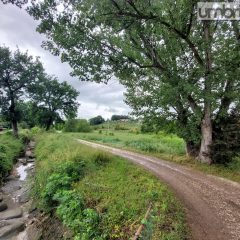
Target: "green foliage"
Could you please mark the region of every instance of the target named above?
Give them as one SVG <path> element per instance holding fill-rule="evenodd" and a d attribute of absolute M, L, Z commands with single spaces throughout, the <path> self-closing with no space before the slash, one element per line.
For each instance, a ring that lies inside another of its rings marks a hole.
<path fill-rule="evenodd" d="M 166 158 L 168 155 L 170 159 L 173 156 L 185 156 L 185 144 L 183 140 L 174 134 L 168 134 L 164 132 L 159 132 L 156 134 L 141 134 L 136 130 L 132 130 L 128 132 L 121 131 L 123 132 L 117 131 L 114 132 L 114 136 L 96 133 L 82 134 L 79 136 L 83 139 L 97 141 L 108 144 L 118 147 L 126 147 L 132 149 L 136 149 L 147 152 L 163 154 Z"/>
<path fill-rule="evenodd" d="M 128 128 L 123 125 L 125 124 L 118 124 L 120 123 L 116 124 L 114 130 L 130 130 Z"/>
<path fill-rule="evenodd" d="M 47 207 L 51 206 L 51 208 L 55 207 L 55 202 L 56 198 L 55 195 L 59 193 L 59 191 L 72 189 L 71 188 L 72 184 L 77 181 L 83 177 L 83 174 L 84 162 L 79 159 L 76 160 L 71 162 L 69 162 L 63 163 L 57 166 L 53 174 L 52 174 L 48 177 L 46 186 L 43 192 L 42 193 L 42 198 L 45 206 Z"/>
<path fill-rule="evenodd" d="M 91 131 L 91 127 L 87 120 L 83 119 L 68 119 L 70 120 L 66 121 L 64 131 L 67 132 L 89 132 Z"/>
<path fill-rule="evenodd" d="M 31 132 L 33 135 L 37 135 L 43 133 L 43 129 L 39 128 L 41 127 L 34 126 L 36 127 L 31 128 Z"/>
<path fill-rule="evenodd" d="M 108 154 L 104 152 L 98 152 L 98 153 L 94 155 L 93 160 L 95 164 L 99 166 L 103 166 L 107 164 L 111 161 L 111 156 Z"/>
<path fill-rule="evenodd" d="M 21 53 L 18 48 L 15 52 L 11 52 L 9 48 L 0 46 L 0 90 L 0 110 L 7 120 L 9 120 L 12 124 L 13 132 L 16 137 L 18 134 L 18 130 L 17 123 L 20 117 L 20 112 L 18 108 L 18 104 L 22 96 L 26 95 L 27 87 L 31 84 L 41 75 L 43 71 L 43 67 L 38 58 L 34 60 L 32 56 L 29 56 L 27 52 Z"/>
<path fill-rule="evenodd" d="M 92 125 L 97 125 L 101 124 L 105 122 L 105 120 L 102 116 L 99 116 L 92 118 L 89 120 L 91 126 Z"/>
<path fill-rule="evenodd" d="M 129 120 L 130 119 L 129 116 L 123 115 L 112 115 L 111 120 L 112 121 L 126 120 Z"/>
<path fill-rule="evenodd" d="M 152 239 L 157 240 L 166 239 L 172 235 L 174 240 L 184 239 L 186 234 L 183 213 L 178 203 L 165 187 L 160 183 L 158 179 L 138 167 L 123 159 L 99 151 L 80 144 L 68 134 L 46 134 L 38 137 L 38 142 L 35 153 L 37 157 L 37 162 L 35 182 L 33 192 L 38 203 L 47 199 L 48 208 L 55 206 L 57 216 L 62 220 L 64 224 L 72 230 L 74 234 L 73 240 L 94 240 L 121 239 L 126 240 L 132 237 L 140 224 L 143 217 L 151 200 L 154 205 L 152 228 Z M 46 206 L 40 204 L 44 210 Z M 164 227 L 167 221 L 168 228 Z M 78 169 L 83 172 L 77 173 Z M 182 226 L 178 229 L 176 226 Z"/>
<path fill-rule="evenodd" d="M 179 136 L 183 137 L 186 142 L 193 142 L 201 154 L 199 154 L 203 161 L 211 162 L 210 156 L 210 147 L 205 138 L 204 133 L 201 129 L 204 119 L 208 121 L 210 125 L 221 116 L 228 116 L 233 106 L 239 107 L 240 82 L 239 77 L 240 73 L 239 64 L 239 25 L 236 20 L 231 22 L 219 21 L 216 28 L 215 21 L 198 21 L 197 14 L 197 0 L 167 1 L 146 0 L 132 1 L 87 0 L 79 1 L 67 1 L 69 11 L 63 14 L 58 7 L 62 6 L 62 1 L 56 0 L 44 0 L 33 4 L 29 9 L 29 13 L 35 17 L 40 23 L 37 30 L 49 39 L 43 45 L 55 55 L 60 55 L 62 60 L 69 63 L 73 70 L 72 74 L 84 80 L 100 82 L 105 82 L 113 76 L 117 77 L 127 90 L 125 95 L 127 104 L 133 109 L 135 114 L 139 116 L 170 119 L 176 121 L 176 126 L 180 131 Z M 200 148 L 200 140 L 206 151 Z"/>
<path fill-rule="evenodd" d="M 62 220 L 65 225 L 71 229 L 74 233 L 74 240 L 99 240 L 103 238 L 98 237 L 100 234 L 99 230 L 98 232 L 99 217 L 98 213 L 94 210 L 89 208 L 85 208 L 84 199 L 74 190 L 70 191 L 65 191 L 63 190 L 56 195 L 55 198 L 60 204 L 59 205 L 56 212 L 58 217 Z"/>
<path fill-rule="evenodd" d="M 2 0 L 0 1 L 4 4 L 13 4 L 21 8 L 22 6 L 28 3 L 28 0 Z"/>
<path fill-rule="evenodd" d="M 129 150 L 145 153 L 158 157 L 162 159 L 173 161 L 196 169 L 204 172 L 210 174 L 222 177 L 238 182 L 240 182 L 240 158 L 236 157 L 230 162 L 224 165 L 220 164 L 210 165 L 212 166 L 200 164 L 193 159 L 186 156 L 185 151 L 185 145 L 184 140 L 173 134 L 169 134 L 164 132 L 160 132 L 157 134 L 137 134 L 132 132 L 132 130 L 129 132 L 120 132 L 118 131 L 114 132 L 114 137 L 107 135 L 103 134 L 99 134 L 96 132 L 85 134 L 74 134 L 73 137 L 98 142 L 115 147 L 120 148 L 125 148 Z"/>
<path fill-rule="evenodd" d="M 39 124 L 49 130 L 51 126 L 52 126 L 54 122 L 62 122 L 61 116 L 65 116 L 67 118 L 71 118 L 75 117 L 79 105 L 77 99 L 79 92 L 70 85 L 65 81 L 60 83 L 57 78 L 50 76 L 46 74 L 42 74 L 40 78 L 33 84 L 28 86 L 28 90 L 33 103 L 32 105 L 35 109 L 35 114 L 38 118 Z"/>
<path fill-rule="evenodd" d="M 21 140 L 19 139 L 14 138 L 12 135 L 8 134 L 1 134 L 0 137 L 0 183 L 3 179 L 9 172 L 11 170 L 14 163 L 15 158 L 18 156 L 23 149 L 23 144 Z"/>
<path fill-rule="evenodd" d="M 237 156 L 240 156 L 240 113 L 235 111 L 232 111 L 231 115 L 228 117 L 222 118 L 216 125 L 215 123 L 214 133 L 213 137 L 214 135 L 215 140 L 212 146 L 212 150 L 213 160 L 216 163 L 224 164 L 226 165 L 232 161 L 234 161 Z"/>

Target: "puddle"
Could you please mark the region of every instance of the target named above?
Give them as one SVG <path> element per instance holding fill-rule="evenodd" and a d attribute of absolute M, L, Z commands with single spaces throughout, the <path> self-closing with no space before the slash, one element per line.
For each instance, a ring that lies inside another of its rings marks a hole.
<path fill-rule="evenodd" d="M 34 165 L 32 164 L 34 163 L 29 163 L 26 165 L 21 165 L 15 169 L 17 170 L 19 176 L 20 176 L 19 180 L 23 181 L 26 180 L 27 176 L 27 170 Z"/>

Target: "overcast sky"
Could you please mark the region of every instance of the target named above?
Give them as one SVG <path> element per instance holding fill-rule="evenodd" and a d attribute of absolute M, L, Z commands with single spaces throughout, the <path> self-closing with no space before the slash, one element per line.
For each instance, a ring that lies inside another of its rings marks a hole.
<path fill-rule="evenodd" d="M 5 45 L 9 47 L 14 51 L 18 45 L 20 50 L 24 51 L 28 50 L 30 55 L 36 56 L 40 56 L 47 73 L 55 75 L 59 78 L 60 81 L 66 80 L 73 86 L 81 92 L 78 100 L 81 105 L 79 108 L 78 116 L 81 118 L 90 118 L 97 115 L 101 115 L 106 118 L 110 118 L 112 114 L 126 114 L 130 112 L 130 110 L 123 100 L 124 87 L 115 80 L 111 80 L 108 85 L 85 82 L 81 82 L 76 78 L 71 77 L 69 73 L 71 70 L 69 66 L 65 63 L 61 63 L 60 58 L 52 55 L 47 51 L 41 48 L 41 43 L 44 39 L 44 36 L 36 32 L 37 23 L 23 10 L 11 5 L 4 5 L 0 2 L 0 45 Z"/>

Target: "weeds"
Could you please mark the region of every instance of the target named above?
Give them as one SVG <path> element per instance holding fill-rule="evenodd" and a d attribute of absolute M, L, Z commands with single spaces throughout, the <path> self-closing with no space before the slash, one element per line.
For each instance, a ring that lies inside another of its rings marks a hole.
<path fill-rule="evenodd" d="M 149 202 L 153 202 L 154 207 L 153 209 L 151 231 L 151 239 L 165 239 L 161 236 L 175 236 L 174 240 L 184 239 L 186 235 L 183 213 L 178 203 L 164 185 L 156 178 L 149 173 L 121 158 L 113 156 L 80 144 L 68 135 L 54 134 L 49 135 L 45 135 L 38 139 L 37 147 L 35 152 L 37 157 L 36 180 L 34 187 L 34 193 L 37 201 L 40 202 L 39 206 L 45 209 L 44 203 L 51 210 L 56 209 L 56 213 L 65 225 L 73 231 L 74 235 L 74 240 L 93 240 L 118 239 L 127 240 L 133 236 L 145 213 Z M 170 228 L 163 227 L 166 222 Z M 178 229 L 174 226 L 182 226 Z"/>
<path fill-rule="evenodd" d="M 18 156 L 23 149 L 23 141 L 22 143 L 21 139 L 17 139 L 14 137 L 9 133 L 5 134 L 1 134 L 0 137 L 0 183 L 1 183 L 3 179 L 10 171 L 11 170 L 14 163 L 15 158 Z"/>

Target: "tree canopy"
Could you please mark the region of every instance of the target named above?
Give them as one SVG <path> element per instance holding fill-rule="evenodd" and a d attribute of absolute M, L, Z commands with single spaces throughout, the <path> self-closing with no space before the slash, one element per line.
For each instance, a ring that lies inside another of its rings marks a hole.
<path fill-rule="evenodd" d="M 111 120 L 113 121 L 124 120 L 128 120 L 129 118 L 129 116 L 123 115 L 112 115 Z"/>
<path fill-rule="evenodd" d="M 31 55 L 30 57 L 27 52 L 23 53 L 17 49 L 15 52 L 11 52 L 9 48 L 5 47 L 0 47 L 0 110 L 5 119 L 11 122 L 12 128 L 15 136 L 18 136 L 18 122 L 22 120 L 31 126 L 35 125 L 35 124 L 46 127 L 47 131 L 51 127 L 53 123 L 61 121 L 63 117 L 70 118 L 75 117 L 79 105 L 77 99 L 79 92 L 76 90 L 66 82 L 59 82 L 56 77 L 48 76 L 44 71 L 42 64 L 38 58 L 34 59 Z"/>
<path fill-rule="evenodd" d="M 79 92 L 66 82 L 59 82 L 56 77 L 54 77 L 44 74 L 35 83 L 28 86 L 29 95 L 32 102 L 37 106 L 39 114 L 45 119 L 44 125 L 48 131 L 53 124 L 53 122 L 63 117 L 70 118 L 74 118 L 76 115 L 79 104 L 78 105 L 77 99 Z"/>
<path fill-rule="evenodd" d="M 109 0 L 85 0 L 81 1 L 46 0 L 35 2 L 28 12 L 41 22 L 38 27 L 38 31 L 45 34 L 49 40 L 43 43 L 44 47 L 50 50 L 53 54 L 61 56 L 62 61 L 69 63 L 73 70 L 72 74 L 78 76 L 82 80 L 101 82 L 106 82 L 113 76 L 117 77 L 127 88 L 127 102 L 138 116 L 164 117 L 170 120 L 176 120 L 179 127 L 179 135 L 185 139 L 189 156 L 196 156 L 203 162 L 212 163 L 212 154 L 211 147 L 220 134 L 214 132 L 215 127 L 227 118 L 232 110 L 239 111 L 239 98 L 240 90 L 239 71 L 240 23 L 236 21 L 198 21 L 197 16 L 197 0 L 168 1 L 162 0 L 157 1 Z"/>
<path fill-rule="evenodd" d="M 27 52 L 21 53 L 18 49 L 14 52 L 11 52 L 9 48 L 5 47 L 0 47 L 0 89 L 1 109 L 5 114 L 5 115 L 10 121 L 12 125 L 13 131 L 16 136 L 18 135 L 18 131 L 17 122 L 19 118 L 19 114 L 17 109 L 18 101 L 25 95 L 27 88 L 30 84 L 34 83 L 43 71 L 43 67 L 41 63 L 38 58 L 34 59 L 31 55 L 30 57 Z"/>
<path fill-rule="evenodd" d="M 100 116 L 97 116 L 93 118 L 89 119 L 90 124 L 93 125 L 97 125 L 101 124 L 105 122 L 105 120 L 102 116 L 98 115 Z"/>

